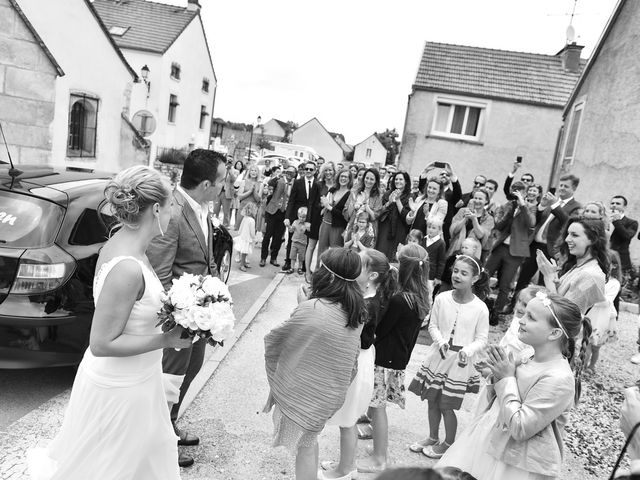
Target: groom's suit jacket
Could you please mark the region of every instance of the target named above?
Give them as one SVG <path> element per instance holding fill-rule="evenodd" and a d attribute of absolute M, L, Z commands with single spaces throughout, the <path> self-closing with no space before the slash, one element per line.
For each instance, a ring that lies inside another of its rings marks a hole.
<path fill-rule="evenodd" d="M 149 260 L 165 289 L 170 289 L 172 279 L 180 277 L 184 272 L 199 275 L 216 274 L 217 267 L 213 258 L 212 223 L 208 220 L 208 240 L 205 239 L 199 220 L 195 213 L 182 194 L 174 189 L 170 223 L 164 236 L 158 236 L 153 239 L 147 251 Z"/>
<path fill-rule="evenodd" d="M 213 255 L 212 221 L 208 218 L 208 241 L 205 241 L 204 233 L 196 214 L 180 191 L 174 190 L 170 221 L 166 232 L 154 238 L 148 248 L 147 256 L 157 275 L 167 291 L 172 285 L 172 279 L 180 277 L 184 272 L 198 275 L 217 274 L 217 268 Z M 191 382 L 202 366 L 206 343 L 200 340 L 190 347 L 177 351 L 173 348 L 163 349 L 163 359 L 164 387 L 167 401 L 174 404 L 171 414 L 172 421 L 176 420 L 180 403 Z"/>

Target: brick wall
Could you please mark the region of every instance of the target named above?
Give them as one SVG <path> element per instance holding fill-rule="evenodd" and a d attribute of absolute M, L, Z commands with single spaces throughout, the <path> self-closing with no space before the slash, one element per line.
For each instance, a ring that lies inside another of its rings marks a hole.
<path fill-rule="evenodd" d="M 0 0 L 0 120 L 3 126 L 12 158 L 17 163 L 34 163 L 45 164 L 51 161 L 51 131 L 50 126 L 54 116 L 55 83 L 57 72 L 29 29 L 7 0 Z M 7 156 L 5 148 L 0 148 L 0 160 L 7 161 Z"/>

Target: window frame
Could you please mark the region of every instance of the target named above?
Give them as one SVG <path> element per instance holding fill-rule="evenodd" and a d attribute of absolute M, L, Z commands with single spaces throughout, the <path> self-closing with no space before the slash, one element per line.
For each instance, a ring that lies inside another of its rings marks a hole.
<path fill-rule="evenodd" d="M 201 90 L 203 93 L 208 94 L 210 90 L 210 81 L 207 77 L 203 77 L 202 81 L 202 85 Z"/>
<path fill-rule="evenodd" d="M 69 96 L 69 105 L 66 153 L 67 158 L 96 158 L 97 144 L 97 128 L 100 102 L 98 97 L 81 92 L 72 92 Z M 74 116 L 74 106 L 80 102 L 92 106 L 94 110 L 93 120 L 93 126 L 86 126 L 86 119 L 80 122 L 79 128 L 80 132 L 75 132 L 73 114 Z M 92 144 L 92 149 L 89 150 L 85 149 L 85 142 Z M 78 143 L 72 138 L 77 137 Z M 76 144 L 80 148 L 73 148 Z"/>
<path fill-rule="evenodd" d="M 177 62 L 173 62 L 171 63 L 170 72 L 170 78 L 176 81 L 180 81 L 181 79 L 181 67 L 179 63 Z"/>
<path fill-rule="evenodd" d="M 180 105 L 178 101 L 178 96 L 175 94 L 170 94 L 169 102 L 168 115 L 167 119 L 168 123 L 172 124 L 176 124 L 177 110 L 178 106 Z M 175 101 L 172 100 L 175 99 Z"/>
<path fill-rule="evenodd" d="M 371 158 L 372 152 L 372 148 L 366 148 L 365 155 L 366 158 Z"/>
<path fill-rule="evenodd" d="M 200 130 L 204 130 L 206 126 L 206 121 L 207 117 L 211 114 L 206 110 L 206 105 L 201 105 L 199 121 L 199 128 Z"/>
<path fill-rule="evenodd" d="M 491 102 L 487 100 L 482 100 L 475 98 L 435 95 L 433 102 L 433 117 L 429 136 L 462 141 L 473 143 L 481 143 L 484 135 L 484 130 L 490 110 Z M 461 130 L 465 132 L 469 115 L 469 108 L 479 108 L 480 110 L 476 132 L 473 136 L 462 133 L 453 133 L 450 131 L 452 126 L 455 113 L 455 108 L 449 108 L 449 115 L 447 119 L 447 131 L 436 130 L 436 126 L 438 122 L 438 108 L 439 104 L 450 105 L 451 107 L 460 106 L 466 107 Z"/>
<path fill-rule="evenodd" d="M 584 109 L 586 102 L 586 97 L 581 97 L 575 101 L 571 110 L 571 114 L 562 151 L 562 163 L 572 165 L 576 157 L 576 150 L 578 143 L 581 128 L 583 121 Z M 580 115 L 573 140 L 572 150 L 569 156 L 567 152 L 571 138 L 572 130 L 575 123 L 576 112 L 580 112 Z"/>

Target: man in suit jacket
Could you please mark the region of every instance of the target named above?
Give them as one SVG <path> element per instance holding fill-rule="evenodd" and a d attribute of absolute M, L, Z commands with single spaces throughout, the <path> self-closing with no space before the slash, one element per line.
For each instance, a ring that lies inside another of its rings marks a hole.
<path fill-rule="evenodd" d="M 222 179 L 222 187 L 219 193 L 214 210 L 214 214 L 218 217 L 221 207 L 223 212 L 223 225 L 228 228 L 230 224 L 231 206 L 235 191 L 234 185 L 239 174 L 238 171 L 233 168 L 233 158 L 226 161 L 226 170 Z"/>
<path fill-rule="evenodd" d="M 493 233 L 493 241 L 490 254 L 486 262 L 485 269 L 490 275 L 498 271 L 498 293 L 493 312 L 499 314 L 507 313 L 504 308 L 508 306 L 508 299 L 511 283 L 519 267 L 524 259 L 530 256 L 529 245 L 532 239 L 535 222 L 535 207 L 528 204 L 524 199 L 525 185 L 521 182 L 514 182 L 511 188 L 510 196 L 514 198 L 499 208 Z"/>
<path fill-rule="evenodd" d="M 273 194 L 267 197 L 267 203 L 265 207 L 265 230 L 261 247 L 261 255 L 260 266 L 265 267 L 267 257 L 270 253 L 270 264 L 276 267 L 281 266 L 277 261 L 278 253 L 284 239 L 285 229 L 285 213 L 291 188 L 297 172 L 294 166 L 287 166 L 284 176 L 276 177 L 269 181 L 269 188 L 273 190 Z"/>
<path fill-rule="evenodd" d="M 616 251 L 620 256 L 622 271 L 626 280 L 632 268 L 629 251 L 629 244 L 638 231 L 638 222 L 625 216 L 625 211 L 628 204 L 626 197 L 620 195 L 616 195 L 611 199 L 610 206 L 612 212 L 611 219 L 613 227 L 613 231 L 610 238 L 610 248 Z"/>
<path fill-rule="evenodd" d="M 305 207 L 309 208 L 309 200 L 315 193 L 315 191 L 318 187 L 315 177 L 316 169 L 315 163 L 311 161 L 307 161 L 304 165 L 304 176 L 295 180 L 293 183 L 287 205 L 284 223 L 287 230 L 296 219 L 299 207 Z M 291 268 L 291 261 L 290 254 L 293 231 L 288 232 L 288 240 L 286 248 L 286 252 L 285 263 L 281 270 L 288 272 Z M 303 264 L 303 269 L 306 267 Z"/>
<path fill-rule="evenodd" d="M 197 149 L 191 152 L 185 161 L 180 183 L 173 192 L 173 201 L 169 225 L 164 235 L 154 238 L 146 252 L 149 260 L 165 289 L 170 289 L 173 278 L 178 278 L 184 273 L 199 275 L 216 274 L 217 269 L 213 255 L 213 227 L 208 210 L 208 203 L 214 200 L 219 194 L 219 184 L 225 177 L 225 157 L 211 150 Z M 178 445 L 197 445 L 199 441 L 198 437 L 179 430 L 175 424 L 181 403 L 189 386 L 203 364 L 206 342 L 198 339 L 191 347 L 177 351 L 171 348 L 163 350 L 163 374 L 167 399 L 170 405 L 172 422 L 179 438 Z M 181 454 L 178 459 L 181 466 L 193 465 L 193 459 L 187 455 Z"/>

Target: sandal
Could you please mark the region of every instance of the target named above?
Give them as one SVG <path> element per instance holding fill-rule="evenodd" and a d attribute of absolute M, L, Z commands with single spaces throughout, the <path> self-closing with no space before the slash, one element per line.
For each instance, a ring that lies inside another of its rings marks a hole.
<path fill-rule="evenodd" d="M 239 270 L 243 272 L 246 272 L 247 271 L 247 267 L 243 265 L 239 267 Z"/>
<path fill-rule="evenodd" d="M 428 438 L 424 443 L 416 442 L 410 445 L 409 448 L 410 451 L 416 453 L 423 453 L 423 452 L 425 448 L 431 446 L 436 445 L 440 442 L 438 441 L 440 440 L 429 437 Z"/>
<path fill-rule="evenodd" d="M 322 470 L 326 471 L 333 470 L 337 469 L 339 462 L 330 460 L 326 460 L 319 463 Z M 349 475 L 351 479 L 356 479 L 358 475 L 358 473 L 357 469 L 352 470 L 354 471 L 349 472 L 348 477 Z"/>
<path fill-rule="evenodd" d="M 445 442 L 442 442 L 441 444 L 426 446 L 422 451 L 423 455 L 433 459 L 440 459 L 448 449 L 451 446 Z M 442 447 L 440 446 L 444 446 L 446 447 L 444 451 L 440 452 L 436 452 L 433 447 Z"/>

